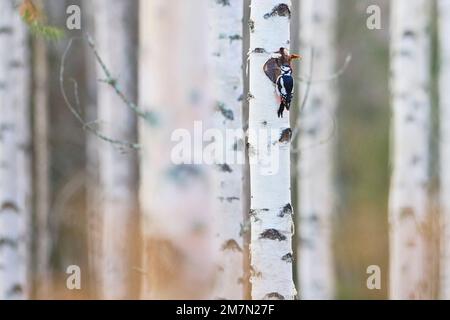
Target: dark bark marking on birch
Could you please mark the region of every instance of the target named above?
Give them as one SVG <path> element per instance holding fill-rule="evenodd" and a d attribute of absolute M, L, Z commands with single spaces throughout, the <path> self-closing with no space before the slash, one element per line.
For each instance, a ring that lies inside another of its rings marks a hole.
<path fill-rule="evenodd" d="M 313 19 L 315 23 L 320 23 L 322 20 L 322 18 L 320 14 L 316 13 L 313 14 Z"/>
<path fill-rule="evenodd" d="M 241 199 L 238 197 L 218 197 L 218 200 L 221 202 L 227 201 L 228 203 L 232 203 L 234 201 L 238 201 Z"/>
<path fill-rule="evenodd" d="M 0 248 L 8 246 L 9 247 L 15 249 L 18 247 L 18 244 L 16 240 L 8 238 L 0 238 Z"/>
<path fill-rule="evenodd" d="M 289 6 L 286 4 L 282 3 L 274 7 L 270 13 L 266 13 L 264 16 L 264 19 L 268 19 L 272 17 L 278 16 L 283 17 L 287 17 L 291 18 L 291 12 Z"/>
<path fill-rule="evenodd" d="M 287 238 L 281 232 L 275 229 L 268 229 L 266 230 L 260 234 L 260 239 L 267 239 L 272 240 L 285 241 Z"/>
<path fill-rule="evenodd" d="M 251 52 L 256 53 L 260 53 L 258 54 L 265 53 L 266 53 L 266 50 L 263 48 L 256 48 Z"/>
<path fill-rule="evenodd" d="M 306 238 L 300 238 L 299 241 L 301 247 L 307 249 L 313 249 L 314 247 L 314 245 L 312 241 Z"/>
<path fill-rule="evenodd" d="M 292 263 L 293 261 L 293 257 L 291 253 L 289 253 L 285 255 L 282 258 L 282 260 L 288 263 Z"/>
<path fill-rule="evenodd" d="M 283 208 L 282 208 L 280 212 L 279 217 L 284 217 L 286 215 L 292 215 L 293 211 L 292 205 L 290 204 L 285 205 Z"/>
<path fill-rule="evenodd" d="M 220 102 L 218 102 L 216 106 L 216 109 L 222 114 L 225 119 L 232 121 L 234 120 L 234 114 L 232 110 L 231 109 L 227 109 L 224 103 Z"/>
<path fill-rule="evenodd" d="M 234 251 L 242 252 L 242 249 L 237 242 L 233 239 L 229 239 L 223 244 L 221 248 L 223 251 L 227 251 L 227 250 L 235 252 Z"/>
<path fill-rule="evenodd" d="M 8 292 L 8 296 L 19 295 L 23 293 L 23 289 L 21 285 L 19 284 L 14 284 Z"/>
<path fill-rule="evenodd" d="M 251 101 L 250 100 L 255 98 L 251 92 L 248 92 L 247 97 L 247 101 Z"/>
<path fill-rule="evenodd" d="M 414 209 L 410 207 L 405 207 L 400 210 L 400 218 L 403 219 L 409 218 L 413 218 L 415 214 L 414 213 Z"/>
<path fill-rule="evenodd" d="M 262 273 L 258 271 L 256 271 L 256 269 L 252 266 L 250 266 L 250 273 L 252 277 L 254 277 L 258 278 L 262 277 Z"/>
<path fill-rule="evenodd" d="M 4 27 L 0 27 L 0 34 L 8 34 L 8 35 L 13 33 L 13 28 L 8 26 L 2 26 Z"/>
<path fill-rule="evenodd" d="M 319 222 L 319 218 L 317 214 L 313 213 L 308 217 L 307 216 L 306 220 L 309 220 L 310 223 L 317 223 Z"/>
<path fill-rule="evenodd" d="M 4 201 L 6 202 L 3 202 L 1 207 L 0 210 L 0 211 L 9 210 L 13 211 L 15 213 L 19 213 L 19 208 L 14 202 L 8 201 Z"/>
<path fill-rule="evenodd" d="M 220 171 L 228 173 L 232 173 L 233 171 L 229 165 L 227 164 L 219 164 L 218 167 Z"/>
<path fill-rule="evenodd" d="M 414 38 L 416 37 L 416 33 L 414 31 L 410 30 L 405 30 L 403 34 L 404 39 L 405 38 L 409 38 L 408 37 Z"/>
<path fill-rule="evenodd" d="M 255 24 L 253 20 L 251 19 L 249 19 L 248 24 L 251 34 L 252 33 L 255 31 Z"/>
<path fill-rule="evenodd" d="M 230 6 L 230 0 L 216 0 L 217 3 L 223 6 Z"/>
<path fill-rule="evenodd" d="M 312 127 L 314 128 L 308 128 L 310 129 L 306 130 L 306 134 L 311 137 L 315 137 L 317 135 L 318 131 L 319 131 L 317 127 Z"/>
<path fill-rule="evenodd" d="M 412 239 L 408 239 L 410 240 L 407 240 L 405 244 L 407 246 L 405 247 L 412 248 L 416 247 L 416 241 Z"/>
<path fill-rule="evenodd" d="M 178 184 L 183 186 L 187 183 L 189 179 L 200 179 L 204 178 L 204 173 L 200 166 L 196 165 L 191 165 L 184 164 L 180 165 L 176 165 L 170 168 L 167 173 L 168 177 L 175 181 Z"/>
<path fill-rule="evenodd" d="M 400 50 L 399 54 L 404 57 L 411 57 L 412 54 L 410 50 L 403 49 L 401 50 Z"/>
<path fill-rule="evenodd" d="M 276 292 L 271 292 L 273 293 L 266 294 L 263 299 L 264 300 L 285 300 L 285 297 L 280 294 Z"/>
<path fill-rule="evenodd" d="M 21 61 L 17 60 L 14 60 L 10 61 L 10 65 L 9 63 L 10 68 L 15 69 L 19 69 L 23 67 L 23 63 Z"/>
<path fill-rule="evenodd" d="M 291 141 L 292 135 L 292 130 L 289 128 L 283 130 L 279 139 L 279 142 L 282 143 L 289 143 Z"/>
<path fill-rule="evenodd" d="M 420 156 L 416 155 L 412 157 L 411 160 L 411 165 L 414 166 L 418 165 L 422 160 L 422 158 Z"/>
<path fill-rule="evenodd" d="M 234 41 L 238 41 L 243 39 L 241 35 L 237 34 L 233 35 L 231 35 L 227 38 L 230 40 L 230 44 Z"/>
<path fill-rule="evenodd" d="M 410 123 L 415 122 L 416 119 L 414 115 L 410 114 L 406 116 L 405 121 L 406 123 Z"/>

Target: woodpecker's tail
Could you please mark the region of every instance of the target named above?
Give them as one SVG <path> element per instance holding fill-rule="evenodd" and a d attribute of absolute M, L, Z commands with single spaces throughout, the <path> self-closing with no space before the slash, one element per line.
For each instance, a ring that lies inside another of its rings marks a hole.
<path fill-rule="evenodd" d="M 285 106 L 284 102 L 282 101 L 278 110 L 278 114 L 277 112 L 279 118 L 283 118 L 283 114 Z"/>

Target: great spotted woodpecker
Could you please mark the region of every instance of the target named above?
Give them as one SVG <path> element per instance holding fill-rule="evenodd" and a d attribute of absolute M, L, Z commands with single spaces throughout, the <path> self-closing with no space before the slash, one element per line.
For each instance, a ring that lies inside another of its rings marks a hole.
<path fill-rule="evenodd" d="M 280 106 L 278 110 L 278 117 L 282 119 L 284 110 L 285 109 L 289 111 L 294 91 L 294 80 L 292 76 L 292 70 L 291 66 L 287 65 L 281 65 L 281 75 L 277 78 L 276 85 L 276 89 L 277 93 L 280 97 L 281 101 Z"/>

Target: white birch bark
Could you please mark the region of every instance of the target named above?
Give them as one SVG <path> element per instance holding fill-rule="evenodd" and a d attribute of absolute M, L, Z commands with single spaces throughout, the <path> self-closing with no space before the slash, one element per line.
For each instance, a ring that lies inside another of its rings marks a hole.
<path fill-rule="evenodd" d="M 142 149 L 140 164 L 141 173 L 140 202 L 144 221 L 143 226 L 145 249 L 143 296 L 150 299 L 185 298 L 195 299 L 208 297 L 214 271 L 211 226 L 212 213 L 210 209 L 212 197 L 209 169 L 199 161 L 194 164 L 180 164 L 174 161 L 172 156 L 180 156 L 174 148 L 184 137 L 190 158 L 201 160 L 201 142 L 195 142 L 194 151 L 190 151 L 194 142 L 194 121 L 202 121 L 205 130 L 212 108 L 208 100 L 209 83 L 206 72 L 208 64 L 207 35 L 207 2 L 203 0 L 190 1 L 180 0 L 142 0 L 140 10 L 141 36 L 140 69 L 140 107 L 156 112 L 157 124 L 152 126 L 142 120 L 140 124 L 140 142 Z"/>
<path fill-rule="evenodd" d="M 137 208 L 137 160 L 134 150 L 120 150 L 108 143 L 99 142 L 98 162 L 99 166 L 99 210 L 102 217 L 102 246 L 101 259 L 102 271 L 100 275 L 101 297 L 105 299 L 123 299 L 132 297 L 134 283 L 132 279 L 135 274 L 133 262 L 136 245 L 136 231 L 135 227 L 138 221 Z M 136 101 L 137 95 L 137 2 L 126 0 L 97 0 L 96 35 L 99 54 L 117 82 L 118 86 L 130 101 Z M 105 84 L 99 86 L 97 98 L 99 119 L 104 123 L 101 130 L 105 135 L 124 141 L 136 141 L 137 135 L 137 123 L 135 113 L 125 104 L 111 87 Z M 98 63 L 97 68 L 97 78 L 105 77 L 102 68 Z"/>
<path fill-rule="evenodd" d="M 289 121 L 289 112 L 284 112 L 284 118 L 278 118 L 277 113 L 279 101 L 276 95 L 275 86 L 265 74 L 263 68 L 265 64 L 271 57 L 272 53 L 277 51 L 282 47 L 289 49 L 290 37 L 290 1 L 269 0 L 265 1 L 254 0 L 251 4 L 249 68 L 250 72 L 249 141 L 249 147 L 251 191 L 251 263 L 252 273 L 251 278 L 253 299 L 293 299 L 297 296 L 293 281 L 292 250 L 293 221 L 292 216 L 290 176 L 290 147 L 291 131 Z"/>
<path fill-rule="evenodd" d="M 333 176 L 333 157 L 335 141 L 331 135 L 337 105 L 336 92 L 336 84 L 332 81 L 312 82 L 304 109 L 299 116 L 299 121 L 301 128 L 299 140 L 298 185 L 299 209 L 298 213 L 299 229 L 299 235 L 297 272 L 301 299 L 332 299 L 334 295 L 334 268 L 332 250 L 332 222 L 335 206 Z M 336 0 L 302 0 L 300 10 L 300 51 L 303 56 L 304 73 L 309 71 L 307 66 L 313 63 L 313 75 L 306 76 L 318 79 L 328 77 L 335 72 L 335 38 L 337 6 Z M 306 83 L 302 82 L 299 86 L 301 99 L 303 99 L 306 91 Z"/>
<path fill-rule="evenodd" d="M 29 52 L 27 40 L 27 29 L 16 10 L 16 2 L 7 0 L 0 3 L 0 113 L 0 180 L 0 299 L 24 299 L 28 297 L 29 291 L 28 285 L 29 245 L 31 202 L 30 132 L 30 120 L 29 97 L 30 91 Z"/>
<path fill-rule="evenodd" d="M 391 4 L 391 93 L 393 118 L 392 123 L 392 171 L 389 208 L 390 236 L 390 299 L 416 299 L 429 298 L 430 294 L 429 269 L 427 255 L 428 197 L 427 192 L 429 180 L 429 142 L 430 120 L 430 72 L 429 63 L 430 39 L 429 30 L 431 2 L 426 0 L 395 0 Z"/>
<path fill-rule="evenodd" d="M 216 180 L 218 185 L 216 189 L 217 211 L 215 216 L 216 234 L 219 254 L 218 258 L 219 270 L 216 280 L 214 298 L 235 300 L 243 298 L 243 251 L 244 247 L 242 230 L 244 221 L 243 204 L 243 157 L 237 159 L 237 155 L 243 152 L 244 141 L 241 136 L 224 140 L 225 153 L 218 154 Z M 219 129 L 224 138 L 227 130 L 242 130 L 243 80 L 242 42 L 243 30 L 243 0 L 222 1 L 210 0 L 209 7 L 210 57 L 213 91 L 216 107 L 213 119 L 215 129 Z"/>
<path fill-rule="evenodd" d="M 448 300 L 450 297 L 450 170 L 449 166 L 450 160 L 450 94 L 449 90 L 450 86 L 450 39 L 448 35 L 450 34 L 450 0 L 438 0 L 439 25 L 440 61 L 439 95 L 440 105 L 440 162 L 441 182 L 440 193 L 442 229 L 441 244 L 440 271 L 440 298 Z"/>

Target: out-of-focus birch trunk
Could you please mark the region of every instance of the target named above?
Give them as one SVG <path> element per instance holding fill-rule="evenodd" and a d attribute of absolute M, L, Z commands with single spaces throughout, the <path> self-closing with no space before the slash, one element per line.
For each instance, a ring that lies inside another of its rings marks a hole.
<path fill-rule="evenodd" d="M 7 0 L 0 2 L 0 128 L 0 261 L 0 300 L 9 299 L 26 299 L 29 295 L 28 267 L 29 263 L 29 244 L 31 208 L 31 187 L 32 183 L 30 155 L 31 145 L 30 141 L 31 133 L 29 97 L 30 93 L 30 67 L 27 28 L 16 10 L 17 2 Z"/>
<path fill-rule="evenodd" d="M 217 201 L 217 213 L 215 217 L 216 232 L 219 255 L 219 270 L 216 280 L 214 298 L 235 300 L 243 298 L 243 235 L 242 231 L 244 222 L 243 205 L 243 157 L 238 159 L 237 155 L 243 152 L 244 143 L 241 137 L 233 137 L 224 140 L 225 153 L 217 155 L 217 193 L 215 197 Z M 213 91 L 216 107 L 213 119 L 215 128 L 219 130 L 225 138 L 227 130 L 242 130 L 243 80 L 242 42 L 243 28 L 243 0 L 235 0 L 229 2 L 209 1 L 209 9 L 210 55 Z"/>
<path fill-rule="evenodd" d="M 253 299 L 294 299 L 296 295 L 293 279 L 292 252 L 292 237 L 294 229 L 292 215 L 290 176 L 290 163 L 291 131 L 289 121 L 289 112 L 284 112 L 284 118 L 277 118 L 277 112 L 279 105 L 274 83 L 265 75 L 263 68 L 266 62 L 270 59 L 272 54 L 282 47 L 289 48 L 290 38 L 290 1 L 281 1 L 271 0 L 263 1 L 253 0 L 251 4 L 249 68 L 250 72 L 249 107 L 249 147 L 251 186 L 251 263 L 252 273 L 251 278 Z"/>
<path fill-rule="evenodd" d="M 395 299 L 421 299 L 430 297 L 429 264 L 428 258 L 427 231 L 429 224 L 428 214 L 429 150 L 430 115 L 430 38 L 430 14 L 431 2 L 427 0 L 396 0 L 391 3 L 391 66 L 392 126 L 392 171 L 389 208 L 390 234 L 390 298 Z"/>
<path fill-rule="evenodd" d="M 90 293 L 93 297 L 100 298 L 101 290 L 99 281 L 102 272 L 101 259 L 101 239 L 102 229 L 101 216 L 99 210 L 99 199 L 98 195 L 99 187 L 99 163 L 98 165 L 99 150 L 98 146 L 100 142 L 97 136 L 94 135 L 90 132 L 86 132 L 86 198 L 87 221 L 88 257 Z M 86 44 L 84 47 L 84 57 L 86 65 L 85 84 L 85 113 L 87 121 L 98 121 L 97 94 L 97 90 L 98 84 L 96 70 L 96 60 L 91 48 Z M 83 14 L 83 28 L 91 35 L 95 34 L 95 3 L 91 0 L 83 0 L 82 4 Z"/>
<path fill-rule="evenodd" d="M 34 70 L 34 167 L 34 171 L 35 179 L 34 184 L 35 198 L 35 230 L 33 239 L 35 251 L 35 258 L 36 265 L 34 269 L 34 274 L 37 298 L 48 298 L 51 282 L 50 261 L 51 247 L 49 223 L 50 201 L 50 177 L 49 172 L 50 164 L 49 147 L 48 143 L 49 135 L 48 89 L 49 81 L 49 75 L 47 51 L 47 45 L 42 37 L 37 37 L 33 40 Z"/>
<path fill-rule="evenodd" d="M 140 107 L 156 112 L 157 124 L 153 127 L 143 120 L 140 124 L 140 142 L 142 149 L 140 164 L 141 174 L 140 201 L 144 222 L 145 257 L 143 277 L 144 283 L 143 298 L 203 298 L 208 296 L 211 288 L 214 269 L 212 236 L 210 226 L 213 213 L 211 209 L 212 187 L 208 167 L 201 164 L 202 142 L 193 140 L 200 138 L 197 134 L 194 138 L 194 125 L 200 134 L 200 122 L 195 125 L 193 121 L 201 121 L 205 129 L 213 110 L 208 98 L 209 83 L 207 77 L 208 56 L 207 41 L 207 2 L 203 0 L 190 1 L 180 0 L 141 0 L 140 5 L 141 22 L 140 34 L 141 38 L 140 67 Z M 196 158 L 196 164 L 187 163 L 181 164 L 173 159 L 181 154 L 173 148 L 185 137 L 189 155 L 188 158 Z M 190 151 L 194 143 L 195 147 Z"/>
<path fill-rule="evenodd" d="M 450 32 L 450 0 L 438 0 L 439 25 L 440 61 L 440 84 L 439 88 L 440 106 L 440 131 L 441 129 L 440 150 L 441 194 L 440 193 L 442 230 L 441 243 L 440 274 L 440 298 L 448 300 L 450 297 L 450 166 L 450 90 L 450 40 L 449 36 Z"/>
<path fill-rule="evenodd" d="M 331 81 L 312 82 L 304 109 L 299 116 L 301 129 L 299 143 L 300 156 L 298 165 L 299 205 L 298 219 L 299 223 L 299 260 L 297 264 L 300 299 L 332 299 L 334 295 L 334 276 L 332 246 L 332 222 L 335 206 L 333 182 L 334 138 L 329 136 L 333 126 L 337 102 L 335 82 Z M 304 57 L 303 64 L 307 66 L 313 63 L 313 75 L 306 75 L 314 79 L 326 78 L 335 72 L 335 48 L 337 4 L 337 0 L 302 0 L 300 11 L 300 51 Z M 302 100 L 306 93 L 306 81 L 299 84 Z M 308 67 L 304 67 L 303 73 L 308 72 Z"/>
<path fill-rule="evenodd" d="M 137 246 L 136 227 L 138 222 L 137 207 L 137 158 L 134 150 L 120 150 L 108 143 L 99 140 L 98 144 L 99 150 L 98 158 L 99 170 L 99 210 L 102 217 L 101 258 L 102 273 L 100 275 L 101 297 L 107 299 L 121 299 L 133 297 L 135 269 L 135 254 Z M 130 101 L 137 101 L 137 14 L 138 2 L 126 0 L 96 0 L 96 37 L 99 53 L 105 64 L 110 70 L 118 86 Z M 136 141 L 137 135 L 137 123 L 135 113 L 125 104 L 109 85 L 99 85 L 97 98 L 99 119 L 103 122 L 102 129 L 106 136 L 125 141 Z M 105 77 L 102 68 L 98 63 L 97 68 L 97 79 Z"/>

